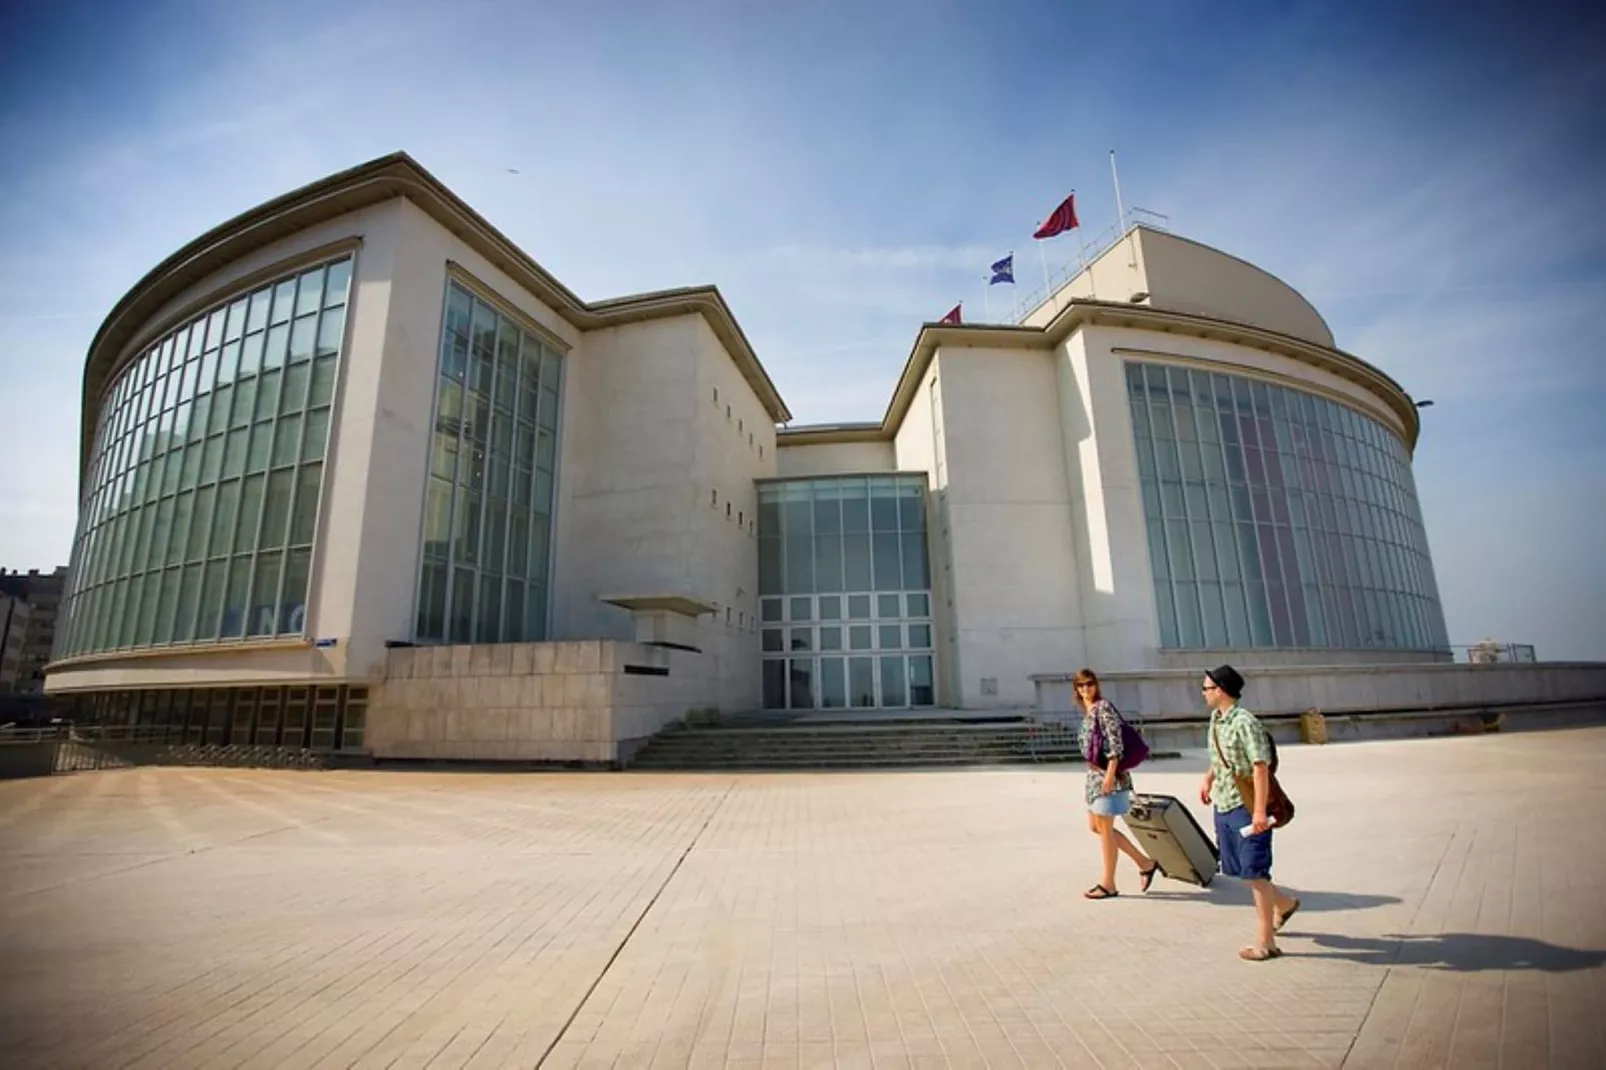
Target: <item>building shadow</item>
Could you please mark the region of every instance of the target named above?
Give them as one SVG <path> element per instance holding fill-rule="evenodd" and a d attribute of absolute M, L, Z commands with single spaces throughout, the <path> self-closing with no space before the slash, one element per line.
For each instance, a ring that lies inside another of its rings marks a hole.
<path fill-rule="evenodd" d="M 1570 948 L 1524 937 L 1467 933 L 1449 933 L 1428 935 L 1387 935 L 1371 939 L 1330 934 L 1307 934 L 1310 941 L 1327 952 L 1287 951 L 1290 956 L 1346 960 L 1374 966 L 1412 966 L 1449 972 L 1514 971 L 1519 970 L 1559 973 L 1601 968 L 1606 962 L 1606 950 Z"/>

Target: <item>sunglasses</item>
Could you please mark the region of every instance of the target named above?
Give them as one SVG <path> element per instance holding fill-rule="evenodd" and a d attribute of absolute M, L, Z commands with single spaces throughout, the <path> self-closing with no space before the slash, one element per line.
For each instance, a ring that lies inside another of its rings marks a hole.
<path fill-rule="evenodd" d="M 1208 684 L 1201 687 L 1201 691 L 1207 693 L 1214 691 L 1218 691 L 1221 689 L 1216 685 Z"/>
<path fill-rule="evenodd" d="M 1097 685 L 1092 683 L 1079 683 L 1074 686 L 1079 690 L 1086 689 L 1093 689 L 1097 687 Z"/>

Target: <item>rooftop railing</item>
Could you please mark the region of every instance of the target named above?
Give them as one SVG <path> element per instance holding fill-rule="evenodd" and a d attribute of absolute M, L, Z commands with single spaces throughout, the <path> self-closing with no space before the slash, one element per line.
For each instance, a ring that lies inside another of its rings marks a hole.
<path fill-rule="evenodd" d="M 1023 291 L 998 322 L 1020 325 L 1056 292 L 1116 245 L 1134 228 L 1140 226 L 1169 233 L 1170 218 L 1166 215 L 1146 209 L 1135 207 L 1128 210 L 1120 221 L 1111 224 L 1089 237 L 1083 237 L 1080 229 L 1060 237 L 1051 249 L 1068 247 L 1074 242 L 1076 249 L 1074 257 L 1067 261 L 1058 261 L 1051 254 L 1046 258 L 1049 267 L 1046 283 Z M 1017 259 L 1014 270 L 1017 278 L 1041 277 L 1041 265 L 1026 262 L 1037 258 L 1035 254 Z"/>

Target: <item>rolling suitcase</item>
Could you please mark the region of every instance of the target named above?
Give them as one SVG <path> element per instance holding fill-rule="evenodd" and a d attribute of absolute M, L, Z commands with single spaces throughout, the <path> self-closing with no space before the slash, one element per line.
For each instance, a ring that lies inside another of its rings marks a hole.
<path fill-rule="evenodd" d="M 1219 857 L 1217 848 L 1181 801 L 1171 796 L 1134 794 L 1125 821 L 1133 837 L 1142 850 L 1157 862 L 1164 876 L 1205 887 L 1210 883 L 1218 869 Z"/>

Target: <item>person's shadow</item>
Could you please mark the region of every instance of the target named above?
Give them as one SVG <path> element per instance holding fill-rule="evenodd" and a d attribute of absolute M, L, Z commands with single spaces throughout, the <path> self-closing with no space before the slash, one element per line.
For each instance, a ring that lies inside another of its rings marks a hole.
<path fill-rule="evenodd" d="M 1403 901 L 1399 897 L 1386 895 L 1299 890 L 1283 887 L 1284 892 L 1300 899 L 1300 919 L 1312 913 L 1364 910 L 1399 904 Z M 1189 887 L 1178 889 L 1173 885 L 1162 888 L 1158 883 L 1146 898 L 1156 899 L 1195 900 L 1202 898 L 1215 905 L 1233 905 L 1252 903 L 1252 894 L 1247 884 L 1239 880 L 1215 880 L 1206 888 Z"/>
<path fill-rule="evenodd" d="M 1292 957 L 1340 959 L 1376 966 L 1413 966 L 1449 972 L 1478 972 L 1488 970 L 1525 970 L 1560 973 L 1599 968 L 1606 964 L 1606 950 L 1568 948 L 1525 937 L 1467 933 L 1451 933 L 1427 935 L 1386 935 L 1375 939 L 1328 934 L 1298 934 L 1330 952 L 1284 951 Z"/>

